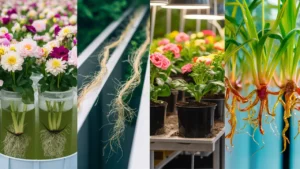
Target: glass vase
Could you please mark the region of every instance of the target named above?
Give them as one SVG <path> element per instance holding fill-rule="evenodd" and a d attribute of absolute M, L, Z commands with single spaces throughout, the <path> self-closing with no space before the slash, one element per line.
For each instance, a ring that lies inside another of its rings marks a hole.
<path fill-rule="evenodd" d="M 0 149 L 2 154 L 12 157 L 24 159 L 36 159 L 36 150 L 35 146 L 36 142 L 36 137 L 35 104 L 25 104 L 22 102 L 22 98 L 20 94 L 16 92 L 1 90 L 1 124 Z"/>
<path fill-rule="evenodd" d="M 63 92 L 40 92 L 39 95 L 39 133 L 40 142 L 38 150 L 38 159 L 48 159 L 59 158 L 71 155 L 77 152 L 77 110 L 75 102 L 76 102 L 76 96 L 73 89 Z"/>

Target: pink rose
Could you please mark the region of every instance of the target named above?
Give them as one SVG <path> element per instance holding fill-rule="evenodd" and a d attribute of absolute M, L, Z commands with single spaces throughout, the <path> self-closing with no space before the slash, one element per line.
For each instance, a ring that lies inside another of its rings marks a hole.
<path fill-rule="evenodd" d="M 182 74 L 188 73 L 192 71 L 192 69 L 193 65 L 189 63 L 189 64 L 184 65 L 181 69 L 182 70 Z"/>
<path fill-rule="evenodd" d="M 165 38 L 160 41 L 158 43 L 159 46 L 163 46 L 169 44 L 170 42 L 170 40 Z"/>
<path fill-rule="evenodd" d="M 209 30 L 203 30 L 202 33 L 206 36 L 211 36 L 215 37 L 216 35 L 213 31 Z"/>
<path fill-rule="evenodd" d="M 73 50 L 70 50 L 68 54 L 69 56 L 68 62 L 69 64 L 74 66 L 77 67 L 77 46 L 75 46 L 71 49 Z"/>
<path fill-rule="evenodd" d="M 155 66 L 164 70 L 167 70 L 171 63 L 170 64 L 170 60 L 160 53 L 156 52 L 157 53 L 154 53 L 150 55 L 150 59 L 153 65 L 155 65 Z"/>
<path fill-rule="evenodd" d="M 6 38 L 0 38 L 0 45 L 9 46 L 10 45 L 10 41 Z"/>
<path fill-rule="evenodd" d="M 180 56 L 180 51 L 179 47 L 175 44 L 170 43 L 168 44 L 163 47 L 163 51 L 166 52 L 170 51 L 171 52 L 173 53 L 175 58 L 179 58 Z"/>
<path fill-rule="evenodd" d="M 4 80 L 0 80 L 0 87 L 2 87 L 4 82 L 2 81 Z"/>
<path fill-rule="evenodd" d="M 32 24 L 32 25 L 36 30 L 38 32 L 42 32 L 46 30 L 46 22 L 43 20 L 35 20 Z"/>
<path fill-rule="evenodd" d="M 181 43 L 181 42 L 185 42 L 189 40 L 189 36 L 185 33 L 184 32 L 180 32 L 175 38 L 176 42 Z"/>

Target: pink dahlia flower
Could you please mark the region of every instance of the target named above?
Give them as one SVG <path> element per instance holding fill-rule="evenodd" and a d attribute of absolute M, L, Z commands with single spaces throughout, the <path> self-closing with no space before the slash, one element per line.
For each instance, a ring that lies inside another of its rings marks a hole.
<path fill-rule="evenodd" d="M 25 39 L 23 39 L 18 45 L 17 52 L 18 50 L 18 52 L 21 56 L 26 58 L 27 57 L 31 57 L 35 56 L 36 52 L 38 45 L 37 47 L 37 42 L 29 38 Z"/>
<path fill-rule="evenodd" d="M 36 20 L 34 21 L 33 21 L 32 25 L 35 29 L 37 32 L 42 32 L 46 30 L 46 22 L 43 20 Z"/>
<path fill-rule="evenodd" d="M 75 46 L 72 48 L 73 49 L 69 51 L 69 58 L 68 62 L 69 64 L 74 66 L 77 67 L 77 46 Z"/>
<path fill-rule="evenodd" d="M 0 45 L 9 46 L 10 45 L 10 41 L 6 38 L 0 38 Z"/>

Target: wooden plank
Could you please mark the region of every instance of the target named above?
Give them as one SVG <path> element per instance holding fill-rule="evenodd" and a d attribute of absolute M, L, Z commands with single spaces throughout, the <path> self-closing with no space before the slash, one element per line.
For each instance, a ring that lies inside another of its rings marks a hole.
<path fill-rule="evenodd" d="M 219 140 L 221 136 L 225 133 L 225 128 L 223 128 L 215 137 L 211 138 L 185 138 L 176 136 L 172 137 L 153 136 L 150 137 L 150 142 L 161 142 L 178 143 L 187 143 L 204 144 L 212 144 Z"/>
<path fill-rule="evenodd" d="M 167 142 L 152 142 L 150 145 L 150 149 L 153 150 L 162 150 L 179 151 L 190 151 L 195 152 L 202 151 L 211 152 L 215 150 L 215 145 L 211 143 L 203 143 L 197 144 L 193 143 L 185 143 Z"/>

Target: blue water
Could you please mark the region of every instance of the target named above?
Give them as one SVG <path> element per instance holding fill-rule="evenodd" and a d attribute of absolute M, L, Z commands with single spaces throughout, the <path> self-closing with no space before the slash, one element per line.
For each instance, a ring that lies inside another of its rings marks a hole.
<path fill-rule="evenodd" d="M 249 125 L 244 129 L 242 133 L 235 135 L 234 142 L 234 148 L 231 148 L 232 151 L 226 150 L 226 169 L 282 169 L 282 158 L 283 156 L 281 152 L 282 148 L 282 140 L 281 136 L 282 124 L 282 119 L 277 117 L 282 117 L 283 113 L 281 104 L 277 106 L 276 113 L 276 118 L 275 122 L 277 127 L 278 133 L 274 132 L 276 127 L 273 124 L 273 131 L 269 124 L 263 123 L 263 128 L 265 131 L 265 135 L 263 136 L 260 134 L 259 129 L 256 130 L 254 139 L 260 144 L 258 146 L 254 141 L 246 132 L 252 135 L 253 129 Z M 247 117 L 247 113 L 243 112 L 236 111 L 238 122 L 237 126 L 237 130 L 241 129 L 245 123 L 243 119 Z M 271 110 L 277 98 L 273 96 L 269 96 L 269 106 Z M 226 133 L 228 133 L 230 129 L 228 122 L 228 117 L 226 120 Z M 258 113 L 259 105 L 255 106 L 256 113 Z M 225 145 L 230 146 L 228 138 Z M 265 120 L 266 116 L 262 118 Z M 257 114 L 254 116 L 257 117 Z M 297 162 L 300 163 L 300 161 Z"/>

